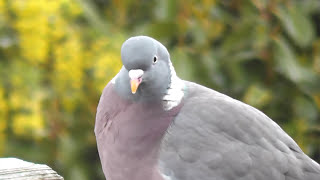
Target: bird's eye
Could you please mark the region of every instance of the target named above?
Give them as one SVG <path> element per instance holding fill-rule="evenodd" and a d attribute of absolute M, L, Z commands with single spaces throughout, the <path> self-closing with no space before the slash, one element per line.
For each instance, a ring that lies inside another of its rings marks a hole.
<path fill-rule="evenodd" d="M 157 63 L 158 59 L 157 56 L 154 56 L 153 58 L 153 62 L 154 64 Z"/>

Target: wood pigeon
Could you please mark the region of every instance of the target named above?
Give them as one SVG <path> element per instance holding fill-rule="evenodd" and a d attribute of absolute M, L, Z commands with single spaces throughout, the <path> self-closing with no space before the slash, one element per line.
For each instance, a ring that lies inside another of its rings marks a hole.
<path fill-rule="evenodd" d="M 192 82 L 182 80 L 177 76 L 166 48 L 159 42 L 151 37 L 143 36 L 137 36 L 128 39 L 123 44 L 121 50 L 121 58 L 123 65 L 119 73 L 105 87 L 101 96 L 97 110 L 95 128 L 95 132 L 98 150 L 104 174 L 107 180 L 246 180 L 320 180 L 320 166 L 303 152 L 292 138 L 288 135 L 273 121 L 262 112 L 246 104 L 213 90 Z"/>

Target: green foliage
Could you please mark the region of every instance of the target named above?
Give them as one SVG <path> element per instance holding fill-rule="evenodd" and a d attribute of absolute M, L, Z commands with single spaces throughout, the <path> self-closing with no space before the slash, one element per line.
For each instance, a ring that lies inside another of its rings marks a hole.
<path fill-rule="evenodd" d="M 130 36 L 143 34 L 152 36 L 164 43 L 169 50 L 178 74 L 183 78 L 203 84 L 257 107 L 277 122 L 293 137 L 307 154 L 320 163 L 320 5 L 317 0 L 243 0 L 239 1 L 195 0 L 132 1 L 70 0 L 0 0 L 0 156 L 14 156 L 35 162 L 49 164 L 67 179 L 103 179 L 93 131 L 96 108 L 103 87 L 117 72 L 121 66 L 120 51 L 122 42 Z"/>

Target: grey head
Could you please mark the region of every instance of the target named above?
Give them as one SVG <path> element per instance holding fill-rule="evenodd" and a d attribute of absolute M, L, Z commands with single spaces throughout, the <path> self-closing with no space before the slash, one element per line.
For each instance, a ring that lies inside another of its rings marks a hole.
<path fill-rule="evenodd" d="M 171 64 L 169 54 L 166 48 L 161 43 L 154 39 L 146 36 L 137 36 L 130 38 L 123 43 L 121 50 L 121 58 L 123 66 L 119 73 L 116 77 L 115 82 L 115 87 L 120 96 L 135 101 L 156 101 L 160 100 L 165 94 L 170 83 L 170 79 L 171 75 L 170 68 L 169 64 Z"/>

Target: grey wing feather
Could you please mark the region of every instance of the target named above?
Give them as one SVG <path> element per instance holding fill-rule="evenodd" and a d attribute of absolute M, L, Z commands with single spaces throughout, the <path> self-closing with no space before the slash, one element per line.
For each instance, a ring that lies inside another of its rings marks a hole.
<path fill-rule="evenodd" d="M 258 110 L 248 105 L 212 90 L 190 82 L 185 82 L 187 86 L 187 94 L 184 101 L 184 105 L 165 135 L 160 153 L 159 168 L 164 175 L 171 177 L 172 180 L 228 180 L 233 179 L 254 180 L 258 179 L 265 180 L 286 180 L 290 179 L 295 180 L 301 179 L 308 180 L 320 180 L 320 166 L 302 152 L 298 145 L 274 122 L 264 114 Z"/>

